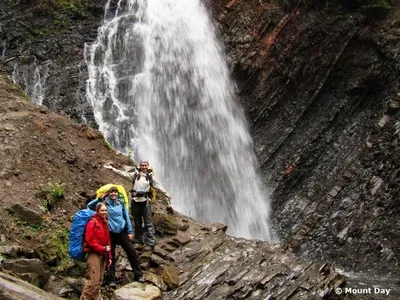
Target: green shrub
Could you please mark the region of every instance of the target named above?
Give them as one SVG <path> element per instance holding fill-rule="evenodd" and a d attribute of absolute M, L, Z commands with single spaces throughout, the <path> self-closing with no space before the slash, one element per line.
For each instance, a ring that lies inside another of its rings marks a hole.
<path fill-rule="evenodd" d="M 61 272 L 65 270 L 69 267 L 69 257 L 68 252 L 69 238 L 69 234 L 67 229 L 61 224 L 55 222 L 48 224 L 51 226 L 47 226 L 46 231 L 42 233 L 46 238 L 43 244 L 38 247 L 37 251 L 38 257 L 48 265 L 52 267 L 56 267 L 57 271 Z"/>
<path fill-rule="evenodd" d="M 13 83 L 13 87 L 14 89 L 22 94 L 23 94 L 24 98 L 28 101 L 30 101 L 29 95 L 25 92 L 23 88 L 17 83 Z"/>
<path fill-rule="evenodd" d="M 66 13 L 70 15 L 75 16 L 80 15 L 84 8 L 84 3 L 80 0 L 38 0 L 33 10 L 34 13 L 39 16 L 48 16 L 55 17 L 59 13 Z"/>
<path fill-rule="evenodd" d="M 109 142 L 105 140 L 106 145 L 109 150 L 114 151 L 115 150 L 111 143 L 109 143 Z"/>
<path fill-rule="evenodd" d="M 390 4 L 390 0 L 345 0 L 344 5 L 346 8 L 359 11 L 371 18 L 380 17 L 384 16 L 392 8 Z"/>
<path fill-rule="evenodd" d="M 388 0 L 369 0 L 371 1 L 366 1 L 367 3 L 362 6 L 362 9 L 366 15 L 373 18 L 385 16 L 390 10 L 392 8 Z"/>
<path fill-rule="evenodd" d="M 54 183 L 55 184 L 49 183 L 48 185 L 47 192 L 50 197 L 50 199 L 48 199 L 48 203 L 49 202 L 47 206 L 49 206 L 49 204 L 52 206 L 61 199 L 65 197 L 65 186 L 64 184 Z"/>

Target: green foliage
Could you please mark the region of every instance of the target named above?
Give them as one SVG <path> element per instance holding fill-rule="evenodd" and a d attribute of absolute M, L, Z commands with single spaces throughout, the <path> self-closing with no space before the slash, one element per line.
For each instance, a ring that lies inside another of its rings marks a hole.
<path fill-rule="evenodd" d="M 129 150 L 128 149 L 127 158 L 130 164 L 135 165 L 136 167 L 137 163 L 137 161 L 136 163 L 132 156 L 132 152 L 133 151 Z"/>
<path fill-rule="evenodd" d="M 17 83 L 13 83 L 13 88 L 17 91 L 23 94 L 24 98 L 28 101 L 30 101 L 29 95 L 25 92 L 23 88 Z"/>
<path fill-rule="evenodd" d="M 114 151 L 114 146 L 113 148 L 112 144 L 105 140 L 106 145 L 108 149 Z"/>
<path fill-rule="evenodd" d="M 44 244 L 40 246 L 37 252 L 41 260 L 50 266 L 56 267 L 57 271 L 61 272 L 65 270 L 69 267 L 69 261 L 70 261 L 68 253 L 69 238 L 69 234 L 67 229 L 61 224 L 54 222 L 48 224 L 49 225 L 46 232 L 44 233 L 46 237 L 44 240 Z"/>
<path fill-rule="evenodd" d="M 20 220 L 19 223 L 20 224 L 27 228 L 32 232 L 37 233 L 42 231 L 44 227 L 44 225 L 42 224 L 38 225 L 34 225 L 30 224 L 25 221 Z"/>
<path fill-rule="evenodd" d="M 392 8 L 390 4 L 390 0 L 347 0 L 343 2 L 345 7 L 352 10 L 358 11 L 362 13 L 370 19 L 372 19 L 382 17 L 386 15 Z"/>
<path fill-rule="evenodd" d="M 46 16 L 57 17 L 57 15 L 61 13 L 65 13 L 74 16 L 81 16 L 82 12 L 85 7 L 84 2 L 80 0 L 39 0 L 35 6 L 33 10 L 36 15 L 42 16 Z"/>
<path fill-rule="evenodd" d="M 54 20 L 54 23 L 58 31 L 66 31 L 70 26 L 70 20 L 64 17 L 59 20 L 57 19 Z"/>
<path fill-rule="evenodd" d="M 53 184 L 51 183 L 48 184 L 47 192 L 51 199 L 51 204 L 55 204 L 57 202 L 61 199 L 65 197 L 65 184 L 61 183 L 62 184 L 56 183 Z"/>
<path fill-rule="evenodd" d="M 362 7 L 362 8 L 367 16 L 374 18 L 375 17 L 382 17 L 385 15 L 390 11 L 391 7 L 389 0 L 370 0 L 368 1 L 364 1 L 366 2 Z"/>

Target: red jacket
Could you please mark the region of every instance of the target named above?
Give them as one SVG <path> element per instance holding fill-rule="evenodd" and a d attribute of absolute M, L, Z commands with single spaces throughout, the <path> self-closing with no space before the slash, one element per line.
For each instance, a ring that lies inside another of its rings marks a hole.
<path fill-rule="evenodd" d="M 112 259 L 110 251 L 106 253 L 105 246 L 111 246 L 108 224 L 103 221 L 96 213 L 93 218 L 88 221 L 85 231 L 85 235 L 84 252 L 94 252 L 102 255 L 103 254 L 108 254 L 108 259 Z"/>

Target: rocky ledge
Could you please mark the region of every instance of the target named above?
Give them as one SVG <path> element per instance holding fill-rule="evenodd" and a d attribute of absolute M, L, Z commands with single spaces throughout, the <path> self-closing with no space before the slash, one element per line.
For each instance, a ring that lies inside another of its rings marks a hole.
<path fill-rule="evenodd" d="M 145 251 L 141 248 L 137 249 L 140 256 L 141 267 L 145 270 L 146 284 L 134 282 L 126 258 L 120 254 L 117 265 L 122 284 L 115 291 L 106 286 L 102 288 L 103 298 L 123 300 L 134 299 L 293 299 L 330 299 L 335 293 L 335 289 L 345 285 L 345 278 L 337 272 L 331 263 L 307 261 L 296 256 L 281 245 L 232 237 L 224 233 L 228 227 L 222 224 L 205 225 L 175 212 L 173 216 L 166 213 L 161 206 L 157 206 L 155 214 L 155 220 L 159 237 L 157 246 L 151 251 Z M 72 277 L 50 276 L 43 263 L 34 258 L 23 258 L 19 255 L 30 255 L 17 246 L 0 247 L 0 251 L 8 258 L 2 262 L 3 269 L 10 274 L 0 273 L 0 284 L 4 299 L 55 299 L 59 299 L 55 294 L 72 300 L 80 293 L 84 281 L 82 277 Z M 36 287 L 44 284 L 39 281 L 48 280 L 44 288 L 49 294 Z M 32 283 L 24 282 L 10 275 L 11 273 Z M 35 263 L 33 267 L 29 268 L 30 262 Z"/>

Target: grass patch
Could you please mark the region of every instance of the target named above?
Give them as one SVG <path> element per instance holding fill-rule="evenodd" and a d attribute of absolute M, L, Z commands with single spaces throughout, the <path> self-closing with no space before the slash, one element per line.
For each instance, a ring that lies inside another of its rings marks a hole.
<path fill-rule="evenodd" d="M 42 231 L 44 227 L 44 225 L 43 224 L 37 225 L 33 225 L 28 223 L 28 222 L 20 220 L 19 223 L 21 225 L 28 229 L 32 232 L 34 233 L 38 233 Z"/>
<path fill-rule="evenodd" d="M 47 195 L 45 196 L 46 199 L 42 199 L 41 203 L 42 203 L 46 211 L 51 211 L 53 207 L 54 207 L 56 203 L 65 198 L 65 184 L 63 183 L 48 183 L 46 188 L 44 189 L 43 194 Z"/>
<path fill-rule="evenodd" d="M 18 83 L 13 83 L 13 88 L 20 93 L 23 94 L 24 98 L 28 101 L 30 102 L 31 100 L 29 96 L 24 90 Z"/>
<path fill-rule="evenodd" d="M 69 240 L 69 234 L 67 229 L 61 224 L 55 222 L 51 222 L 47 227 L 45 232 L 42 233 L 43 244 L 38 248 L 37 253 L 41 260 L 51 267 L 55 267 L 57 272 L 62 272 L 69 268 L 70 261 L 68 252 Z"/>
<path fill-rule="evenodd" d="M 53 183 L 49 183 L 48 192 L 54 202 L 56 202 L 65 197 L 65 184 L 61 183 L 62 184 L 57 183 L 51 184 Z"/>

